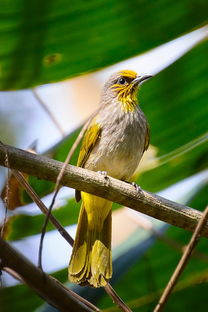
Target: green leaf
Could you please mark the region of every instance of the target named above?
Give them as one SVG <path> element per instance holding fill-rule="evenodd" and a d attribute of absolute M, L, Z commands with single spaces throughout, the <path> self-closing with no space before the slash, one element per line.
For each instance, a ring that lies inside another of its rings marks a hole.
<path fill-rule="evenodd" d="M 159 149 L 158 156 L 164 155 L 202 136 L 205 136 L 204 143 L 189 151 L 176 157 L 164 165 L 142 174 L 139 178 L 138 183 L 144 188 L 155 192 L 206 168 L 208 165 L 207 154 L 208 150 L 207 139 L 208 141 L 207 124 L 208 109 L 207 100 L 207 81 L 206 77 L 208 69 L 207 54 L 208 42 L 206 41 L 190 51 L 187 55 L 184 56 L 175 63 L 160 73 L 141 89 L 140 96 L 141 106 L 149 120 L 151 132 L 151 143 Z"/>
<path fill-rule="evenodd" d="M 6 235 L 7 239 L 13 241 L 17 240 L 33 235 L 41 233 L 41 230 L 45 220 L 45 215 L 41 214 L 35 216 L 31 216 L 23 214 L 19 214 L 9 218 L 8 226 L 9 225 L 7 236 Z M 77 223 L 81 202 L 77 203 L 74 198 L 67 200 L 67 204 L 61 207 L 57 208 L 52 211 L 53 216 L 55 216 L 63 227 L 65 227 Z M 55 229 L 53 225 L 49 222 L 47 228 L 47 232 Z M 115 203 L 113 206 L 113 210 L 117 209 L 121 206 Z"/>
<path fill-rule="evenodd" d="M 0 90 L 27 88 L 36 85 L 57 81 L 87 72 L 96 70 L 138 54 L 170 40 L 196 27 L 205 23 L 207 17 L 206 0 L 183 0 L 179 1 L 167 0 L 150 1 L 136 0 L 130 2 L 125 0 L 96 0 L 86 1 L 48 0 L 42 1 L 11 0 L 5 1 L 1 0 L 0 37 Z"/>
<path fill-rule="evenodd" d="M 11 218 L 9 223 L 10 229 L 8 240 L 18 240 L 24 237 L 28 237 L 28 236 L 41 233 L 42 226 L 45 220 L 45 216 L 42 214 L 34 216 L 30 216 L 21 214 Z M 53 210 L 52 214 L 58 219 L 62 226 L 66 226 L 77 223 L 80 205 L 80 203 L 76 203 L 75 199 L 70 199 L 65 206 L 57 209 Z M 49 222 L 47 227 L 47 231 L 54 230 L 54 226 Z"/>
<path fill-rule="evenodd" d="M 64 162 L 77 137 L 81 129 L 82 128 L 78 128 L 67 136 L 67 137 L 62 140 L 57 144 L 50 149 L 45 153 L 45 156 Z M 73 154 L 69 164 L 76 165 L 78 157 L 80 146 L 81 145 L 79 145 Z"/>
<path fill-rule="evenodd" d="M 193 207 L 198 210 L 203 211 L 206 207 L 208 203 L 207 202 L 208 186 L 208 184 L 200 190 L 197 194 L 197 195 L 193 197 L 189 204 L 192 208 Z"/>
<path fill-rule="evenodd" d="M 12 286 L 5 288 L 0 288 L 0 302 L 1 310 L 2 312 L 21 311 L 33 311 L 45 302 L 34 292 L 27 286 L 25 285 L 14 285 L 16 286 Z M 64 268 L 66 269 L 60 270 L 52 274 L 52 276 L 59 280 L 60 282 L 64 283 L 68 281 L 67 272 L 67 268 Z"/>
<path fill-rule="evenodd" d="M 71 133 L 58 143 L 50 149 L 44 153 L 44 156 L 58 160 L 64 162 L 80 131 L 80 128 Z M 29 176 L 28 181 L 28 182 L 38 195 L 41 198 L 49 194 L 54 191 L 55 185 L 53 182 L 48 181 L 39 179 L 33 176 Z M 21 189 L 21 197 L 24 203 L 24 204 L 31 203 L 31 199 L 27 193 L 24 189 Z M 70 162 L 70 164 L 76 165 L 80 146 L 80 144 L 75 151 Z"/>
<path fill-rule="evenodd" d="M 14 286 L 0 289 L 0 302 L 1 310 L 2 312 L 21 311 L 33 311 L 39 306 L 43 303 L 43 300 L 37 295 L 31 289 L 24 285 L 16 285 L 18 286 Z"/>

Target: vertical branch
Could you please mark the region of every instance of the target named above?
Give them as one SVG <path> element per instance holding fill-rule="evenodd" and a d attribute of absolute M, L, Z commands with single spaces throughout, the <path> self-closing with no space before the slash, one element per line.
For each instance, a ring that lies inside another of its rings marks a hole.
<path fill-rule="evenodd" d="M 162 311 L 162 310 L 178 280 L 182 273 L 185 268 L 186 265 L 191 256 L 192 252 L 196 246 L 199 241 L 201 234 L 203 228 L 207 221 L 208 217 L 208 206 L 207 206 L 203 213 L 202 217 L 201 218 L 198 223 L 189 243 L 185 249 L 185 250 L 177 266 L 168 283 L 158 303 L 153 312 L 158 312 Z"/>

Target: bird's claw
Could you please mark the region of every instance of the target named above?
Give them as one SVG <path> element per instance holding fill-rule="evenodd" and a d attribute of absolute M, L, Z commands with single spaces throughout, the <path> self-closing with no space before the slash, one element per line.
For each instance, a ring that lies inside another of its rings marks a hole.
<path fill-rule="evenodd" d="M 127 183 L 133 186 L 138 193 L 141 193 L 142 189 L 141 188 L 136 182 L 132 182 L 126 181 Z"/>
<path fill-rule="evenodd" d="M 104 175 L 102 176 L 106 179 L 108 179 L 107 171 L 98 171 L 99 174 Z"/>
<path fill-rule="evenodd" d="M 139 194 L 142 190 L 140 186 L 136 183 L 135 182 L 131 182 L 131 184 L 135 189 Z"/>

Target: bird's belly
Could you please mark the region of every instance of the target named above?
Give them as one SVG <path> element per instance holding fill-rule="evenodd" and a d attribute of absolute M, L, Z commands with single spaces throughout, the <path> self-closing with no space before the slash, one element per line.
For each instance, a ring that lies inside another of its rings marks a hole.
<path fill-rule="evenodd" d="M 130 179 L 136 169 L 137 166 L 139 162 L 139 159 L 135 159 L 126 157 L 127 158 L 113 157 L 115 158 L 111 158 L 110 161 L 103 162 L 102 166 L 104 171 L 106 171 L 108 175 L 109 175 L 115 178 L 127 181 Z"/>
<path fill-rule="evenodd" d="M 118 179 L 125 180 L 129 180 L 133 174 L 137 167 L 142 156 L 144 147 L 144 142 L 141 140 L 136 140 L 136 141 L 131 138 L 127 138 L 122 141 L 116 140 L 114 141 L 113 139 L 100 142 L 92 152 L 85 166 L 85 168 L 96 171 L 106 171 L 108 175 Z"/>

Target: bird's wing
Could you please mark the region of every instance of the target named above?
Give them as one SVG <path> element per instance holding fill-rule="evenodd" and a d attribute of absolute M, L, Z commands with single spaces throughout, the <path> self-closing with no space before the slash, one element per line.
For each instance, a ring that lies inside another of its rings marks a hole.
<path fill-rule="evenodd" d="M 90 154 L 90 153 L 96 144 L 100 137 L 101 131 L 101 127 L 98 123 L 92 122 L 86 132 L 83 139 L 79 155 L 78 159 L 77 166 L 82 167 L 84 167 L 87 160 Z"/>
<path fill-rule="evenodd" d="M 87 160 L 92 150 L 97 143 L 100 137 L 101 133 L 101 127 L 94 119 L 88 128 L 84 136 L 81 147 L 78 159 L 77 166 L 82 167 L 84 167 Z M 81 197 L 80 191 L 78 191 L 76 190 L 75 196 L 77 201 L 78 201 L 82 198 Z"/>
<path fill-rule="evenodd" d="M 147 127 L 145 139 L 144 151 L 142 152 L 144 152 L 148 149 L 150 141 L 150 131 L 149 126 L 147 123 Z"/>

